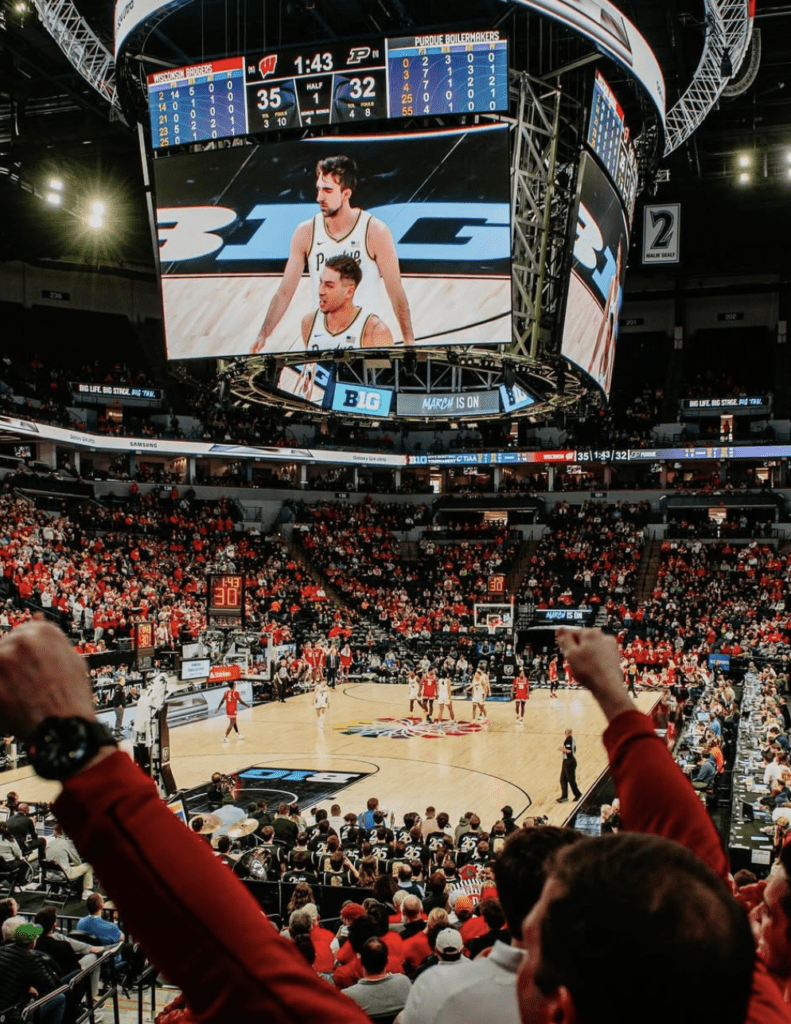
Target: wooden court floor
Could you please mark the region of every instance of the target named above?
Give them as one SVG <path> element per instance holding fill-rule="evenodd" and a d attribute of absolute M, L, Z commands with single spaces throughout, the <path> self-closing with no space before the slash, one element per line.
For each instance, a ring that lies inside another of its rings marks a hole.
<path fill-rule="evenodd" d="M 552 824 L 563 824 L 575 808 L 575 803 L 557 804 L 562 756 L 559 750 L 566 728 L 572 728 L 577 744 L 577 780 L 584 797 L 607 768 L 601 736 L 606 721 L 587 690 L 559 688 L 558 699 L 551 700 L 547 689 L 532 690 L 523 725 L 516 725 L 513 703 L 487 702 L 488 724 L 475 729 L 471 724 L 471 702 L 458 700 L 453 705 L 459 724 L 446 736 L 440 727 L 409 721 L 406 685 L 351 682 L 333 690 L 323 728 L 318 725 L 310 693 L 291 698 L 284 704 L 274 703 L 240 711 L 239 724 L 243 738 L 221 742 L 227 723 L 224 714 L 171 730 L 171 763 L 177 787 L 189 789 L 207 782 L 214 770 L 227 774 L 252 766 L 370 774 L 338 792 L 331 802 L 339 802 L 343 812 L 362 810 L 371 795 L 400 822 L 404 813 L 414 809 L 422 815 L 429 803 L 449 814 L 453 825 L 468 809 L 479 814 L 484 828 L 490 828 L 505 804 L 512 805 L 518 822 L 527 814 L 547 814 Z M 0 775 L 0 792 L 16 789 L 23 799 L 55 799 L 57 784 L 38 779 L 30 768 L 19 768 Z M 646 713 L 654 706 L 658 694 L 648 691 L 638 695 L 637 704 Z"/>

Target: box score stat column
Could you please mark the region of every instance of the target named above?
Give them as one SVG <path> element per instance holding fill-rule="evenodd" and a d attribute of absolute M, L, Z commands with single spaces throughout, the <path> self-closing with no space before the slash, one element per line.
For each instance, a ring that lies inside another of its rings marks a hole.
<path fill-rule="evenodd" d="M 248 128 L 245 98 L 245 69 L 243 57 L 235 57 L 156 73 L 148 76 L 149 108 L 153 148 L 161 148 L 218 138 L 247 134 Z"/>
<path fill-rule="evenodd" d="M 508 56 L 507 41 L 496 31 L 483 32 L 447 33 L 391 39 L 387 41 L 389 96 L 389 115 L 394 118 L 423 115 L 441 115 L 508 111 Z"/>

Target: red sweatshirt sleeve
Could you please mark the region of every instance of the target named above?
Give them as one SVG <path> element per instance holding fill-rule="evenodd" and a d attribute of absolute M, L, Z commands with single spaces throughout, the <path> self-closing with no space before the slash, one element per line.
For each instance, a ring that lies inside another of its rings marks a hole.
<path fill-rule="evenodd" d="M 621 819 L 625 830 L 657 835 L 674 840 L 694 852 L 725 879 L 730 868 L 720 838 L 698 796 L 674 761 L 664 741 L 655 733 L 652 720 L 637 711 L 627 711 L 618 716 L 610 723 L 603 737 L 621 805 Z M 786 1004 L 762 961 L 756 957 L 752 991 L 745 1024 L 787 1024 L 791 1017 L 791 1008 Z"/>
<path fill-rule="evenodd" d="M 213 854 L 204 840 L 190 832 L 162 802 L 154 785 L 123 752 L 117 752 L 66 782 L 54 810 L 83 856 L 92 865 L 121 912 L 124 924 L 161 971 L 183 990 L 193 1011 L 205 1022 L 309 1024 L 364 1024 L 369 1020 L 363 1011 L 317 976 L 290 943 L 279 936 L 243 884 Z"/>

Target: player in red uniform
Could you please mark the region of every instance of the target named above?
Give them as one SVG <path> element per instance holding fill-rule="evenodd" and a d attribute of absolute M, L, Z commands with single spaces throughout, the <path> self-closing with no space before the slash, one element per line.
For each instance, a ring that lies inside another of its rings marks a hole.
<path fill-rule="evenodd" d="M 549 661 L 548 674 L 550 689 L 550 698 L 554 698 L 557 699 L 558 673 L 558 668 L 557 657 L 554 657 Z"/>
<path fill-rule="evenodd" d="M 435 669 L 430 668 L 423 678 L 421 686 L 421 692 L 420 697 L 425 706 L 426 712 L 426 721 L 433 722 L 433 713 L 434 701 L 437 696 L 437 681 Z"/>
<path fill-rule="evenodd" d="M 524 671 L 524 667 L 520 667 L 519 671 L 514 680 L 514 698 L 517 724 L 522 724 L 524 719 L 525 704 L 529 697 L 529 681 Z"/>
<path fill-rule="evenodd" d="M 232 729 L 236 732 L 239 739 L 244 738 L 239 731 L 237 723 L 237 706 L 239 703 L 248 708 L 251 706 L 243 700 L 239 691 L 235 689 L 234 680 L 229 680 L 228 684 L 228 688 L 224 693 L 218 706 L 215 712 L 218 714 L 224 703 L 229 724 L 222 742 L 227 742 L 230 733 Z"/>
<path fill-rule="evenodd" d="M 344 643 L 339 652 L 339 673 L 341 682 L 348 682 L 349 672 L 353 657 L 351 648 L 348 643 Z"/>

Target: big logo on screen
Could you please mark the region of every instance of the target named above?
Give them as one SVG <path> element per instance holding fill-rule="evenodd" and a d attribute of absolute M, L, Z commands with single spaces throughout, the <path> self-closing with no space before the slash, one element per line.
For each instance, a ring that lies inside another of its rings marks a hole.
<path fill-rule="evenodd" d="M 183 206 L 158 208 L 157 217 L 160 259 L 167 263 L 198 259 L 214 254 L 218 263 L 288 258 L 290 238 L 299 223 L 312 217 L 315 212 L 315 205 L 282 203 L 269 205 L 258 204 L 244 216 L 226 206 Z M 510 259 L 510 211 L 507 203 L 414 202 L 409 204 L 395 203 L 371 208 L 370 213 L 384 222 L 393 231 L 400 259 L 460 261 L 480 260 L 480 253 L 485 252 L 488 260 Z M 228 244 L 219 232 L 244 223 L 260 224 L 245 244 Z"/>

